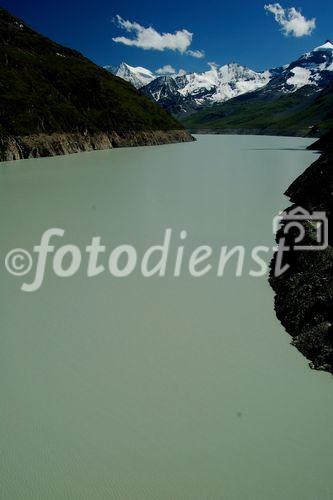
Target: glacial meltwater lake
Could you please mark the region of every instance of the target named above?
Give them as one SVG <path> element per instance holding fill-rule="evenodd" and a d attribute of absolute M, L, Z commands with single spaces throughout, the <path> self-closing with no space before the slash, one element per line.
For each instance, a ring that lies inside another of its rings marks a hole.
<path fill-rule="evenodd" d="M 104 151 L 0 164 L 0 218 L 1 222 L 0 309 L 1 326 L 0 345 L 0 500 L 120 499 L 125 500 L 331 500 L 333 496 L 333 380 L 329 374 L 310 370 L 307 362 L 295 348 L 274 314 L 273 295 L 266 278 L 235 277 L 234 267 L 229 265 L 223 278 L 216 275 L 216 253 L 211 257 L 212 271 L 198 279 L 188 273 L 188 257 L 198 245 L 210 245 L 215 251 L 222 246 L 244 245 L 247 256 L 254 245 L 273 246 L 272 218 L 290 203 L 282 194 L 291 183 L 317 156 L 303 149 L 312 141 L 297 138 L 199 135 L 194 143 Z M 79 272 L 71 278 L 58 278 L 52 271 L 52 254 L 47 254 L 45 282 L 37 292 L 21 292 L 22 283 L 34 280 L 34 268 L 25 277 L 15 277 L 5 270 L 5 256 L 14 248 L 33 249 L 48 228 L 63 228 L 65 236 L 51 238 L 56 248 L 73 243 L 84 251 L 93 236 L 100 236 L 107 251 L 100 261 L 105 264 L 109 253 L 118 245 L 131 244 L 141 254 L 150 246 L 162 243 L 165 229 L 172 228 L 171 246 L 165 277 L 142 277 L 139 266 L 127 278 L 117 278 L 106 272 L 88 280 L 85 256 Z M 184 245 L 184 267 L 178 278 L 172 275 L 178 246 Z M 179 237 L 182 229 L 188 232 L 185 241 Z"/>

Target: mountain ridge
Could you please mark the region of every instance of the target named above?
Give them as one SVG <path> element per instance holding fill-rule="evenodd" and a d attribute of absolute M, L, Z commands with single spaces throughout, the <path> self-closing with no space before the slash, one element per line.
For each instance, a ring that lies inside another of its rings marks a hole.
<path fill-rule="evenodd" d="M 231 63 L 220 66 L 210 63 L 210 70 L 199 73 L 195 72 L 186 73 L 160 74 L 155 73 L 145 68 L 131 66 L 123 62 L 116 69 L 112 66 L 104 66 L 107 70 L 131 83 L 145 95 L 176 116 L 198 110 L 216 102 L 221 102 L 242 94 L 263 87 L 275 74 L 280 72 L 283 68 L 277 68 L 269 71 L 257 72 L 236 63 Z"/>
<path fill-rule="evenodd" d="M 213 131 L 221 133 L 241 133 L 241 131 L 255 131 L 259 133 L 270 133 L 274 134 L 312 136 L 320 135 L 333 125 L 333 44 L 327 42 L 323 46 L 319 46 L 282 69 L 280 73 L 272 78 L 267 85 L 255 91 L 244 94 L 221 104 L 217 104 L 188 117 L 182 117 L 182 121 L 188 129 L 198 131 Z"/>

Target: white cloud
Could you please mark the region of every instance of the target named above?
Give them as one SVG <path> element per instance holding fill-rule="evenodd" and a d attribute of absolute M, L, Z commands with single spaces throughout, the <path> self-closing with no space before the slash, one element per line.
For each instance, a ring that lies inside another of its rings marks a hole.
<path fill-rule="evenodd" d="M 159 75 L 175 74 L 176 72 L 176 70 L 170 65 L 166 65 L 156 70 L 155 73 Z"/>
<path fill-rule="evenodd" d="M 166 65 L 156 70 L 155 73 L 159 75 L 164 75 L 183 76 L 187 74 L 187 72 L 183 69 L 179 69 L 178 73 L 176 69 L 175 69 L 170 65 Z"/>
<path fill-rule="evenodd" d="M 181 53 L 185 53 L 191 44 L 193 36 L 194 34 L 184 29 L 177 31 L 174 33 L 159 33 L 154 28 L 150 27 L 147 28 L 140 25 L 139 23 L 126 20 L 117 15 L 115 20 L 120 28 L 134 34 L 134 38 L 130 38 L 123 36 L 113 38 L 113 41 L 117 43 L 121 43 L 128 46 L 135 46 L 147 50 L 152 49 L 160 51 L 163 51 L 167 49 L 180 52 Z"/>
<path fill-rule="evenodd" d="M 273 4 L 269 4 L 264 6 L 265 10 L 273 14 L 275 19 L 282 28 L 283 33 L 287 36 L 292 35 L 296 37 L 300 37 L 310 35 L 316 26 L 316 20 L 315 18 L 307 20 L 302 14 L 301 12 L 297 10 L 293 7 L 286 9 L 282 8 L 282 6 L 278 3 Z"/>
<path fill-rule="evenodd" d="M 205 52 L 202 50 L 189 50 L 185 53 L 187 53 L 187 55 L 192 56 L 192 57 L 200 59 L 205 57 Z"/>

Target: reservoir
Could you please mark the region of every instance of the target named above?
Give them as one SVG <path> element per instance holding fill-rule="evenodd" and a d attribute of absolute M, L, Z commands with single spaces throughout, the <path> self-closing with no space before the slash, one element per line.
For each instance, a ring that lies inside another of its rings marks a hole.
<path fill-rule="evenodd" d="M 274 296 L 266 277 L 256 278 L 245 273 L 238 278 L 230 265 L 222 278 L 213 273 L 197 278 L 184 271 L 177 277 L 167 269 L 164 277 L 144 277 L 137 268 L 126 279 L 103 273 L 88 280 L 86 266 L 69 279 L 53 275 L 50 256 L 41 288 L 32 294 L 21 291 L 23 281 L 32 281 L 33 276 L 15 277 L 7 272 L 3 261 L 10 250 L 22 247 L 31 253 L 47 228 L 62 228 L 66 232 L 61 244 L 72 244 L 84 249 L 93 236 L 100 236 L 108 250 L 122 244 L 134 245 L 139 254 L 152 245 L 161 244 L 166 228 L 172 228 L 171 257 L 181 243 L 180 232 L 187 231 L 184 259 L 197 246 L 208 245 L 215 249 L 243 245 L 248 253 L 254 245 L 275 246 L 271 220 L 290 203 L 283 194 L 293 180 L 318 157 L 305 149 L 312 140 L 296 138 L 200 135 L 195 143 L 120 149 L 0 164 L 0 318 L 0 382 L 1 404 L 0 429 L 0 495 L 3 500 L 117 499 L 122 500 L 331 500 L 333 493 L 332 379 L 329 374 L 310 370 L 307 360 L 294 348 L 274 312 Z"/>

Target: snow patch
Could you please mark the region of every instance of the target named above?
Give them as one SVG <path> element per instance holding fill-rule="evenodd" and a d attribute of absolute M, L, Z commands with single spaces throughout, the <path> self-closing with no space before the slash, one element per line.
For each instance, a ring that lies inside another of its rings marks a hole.
<path fill-rule="evenodd" d="M 309 69 L 298 67 L 296 67 L 291 70 L 291 73 L 294 75 L 285 82 L 289 85 L 294 86 L 295 90 L 296 90 L 306 85 L 309 85 L 313 83 L 311 80 L 311 72 Z"/>
<path fill-rule="evenodd" d="M 328 42 L 324 42 L 326 43 L 314 49 L 314 51 L 329 50 L 333 50 L 333 45 L 330 41 L 326 41 Z"/>
<path fill-rule="evenodd" d="M 222 102 L 247 92 L 253 91 L 264 86 L 269 82 L 271 75 L 269 71 L 258 73 L 247 68 L 234 63 L 225 65 L 219 68 L 215 65 L 211 65 L 211 69 L 203 73 L 193 73 L 186 76 L 186 83 L 184 87 L 179 89 L 179 93 L 184 96 L 200 94 L 204 91 L 212 91 L 208 99 L 213 102 Z"/>
<path fill-rule="evenodd" d="M 115 75 L 129 82 L 138 89 L 148 84 L 157 77 L 149 70 L 143 67 L 133 67 L 123 62 L 118 68 L 115 73 Z"/>

